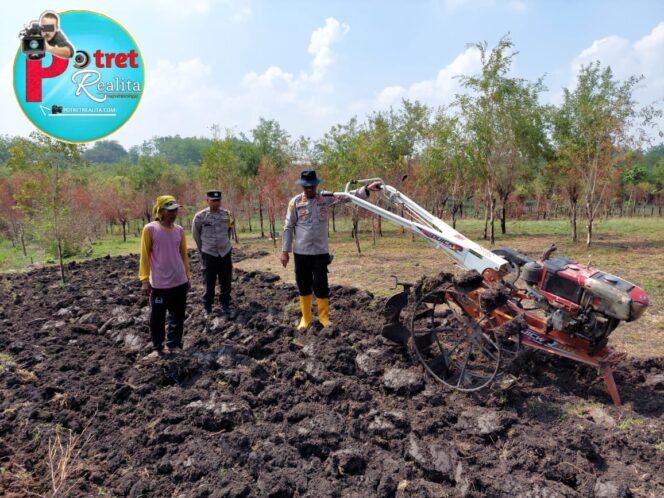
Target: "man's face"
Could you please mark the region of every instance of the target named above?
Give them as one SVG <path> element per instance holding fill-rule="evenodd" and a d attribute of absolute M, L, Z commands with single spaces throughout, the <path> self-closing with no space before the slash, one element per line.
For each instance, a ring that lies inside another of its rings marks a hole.
<path fill-rule="evenodd" d="M 306 197 L 310 199 L 315 198 L 316 194 L 317 187 L 315 186 L 303 186 L 303 190 L 306 196 Z"/>
<path fill-rule="evenodd" d="M 207 203 L 211 211 L 217 211 L 220 209 L 221 199 L 213 199 L 207 198 Z"/>
<path fill-rule="evenodd" d="M 163 209 L 161 211 L 161 220 L 165 222 L 170 223 L 174 222 L 177 217 L 178 211 L 178 209 L 169 210 Z"/>
<path fill-rule="evenodd" d="M 42 34 L 45 40 L 49 41 L 53 39 L 57 31 L 57 21 L 54 19 L 45 17 L 41 19 L 40 25 L 43 26 L 50 25 L 48 26 L 53 26 L 53 31 L 42 31 Z"/>

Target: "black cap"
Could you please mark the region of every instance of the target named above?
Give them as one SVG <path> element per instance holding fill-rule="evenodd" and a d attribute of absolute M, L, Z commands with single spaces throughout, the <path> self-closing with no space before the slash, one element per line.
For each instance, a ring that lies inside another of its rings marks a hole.
<path fill-rule="evenodd" d="M 208 199 L 211 199 L 216 200 L 216 199 L 220 200 L 222 196 L 221 193 L 221 191 L 217 190 L 208 190 L 206 194 Z"/>
<path fill-rule="evenodd" d="M 301 172 L 300 179 L 296 183 L 302 186 L 307 187 L 315 186 L 319 184 L 321 180 L 317 178 L 315 170 L 305 170 Z"/>

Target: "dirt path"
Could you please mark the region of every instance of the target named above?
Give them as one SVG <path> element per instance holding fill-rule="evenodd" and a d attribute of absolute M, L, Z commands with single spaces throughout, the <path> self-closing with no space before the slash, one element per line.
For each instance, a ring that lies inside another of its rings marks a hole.
<path fill-rule="evenodd" d="M 345 287 L 333 287 L 333 328 L 295 334 L 297 289 L 269 273 L 236 271 L 234 294 L 242 313 L 234 323 L 216 316 L 206 333 L 197 284 L 190 295 L 184 353 L 148 365 L 138 361 L 148 348 L 147 301 L 139 292 L 136 257 L 118 257 L 71 265 L 69 284 L 60 286 L 55 268 L 0 277 L 0 495 L 50 494 L 55 486 L 48 465 L 60 463 L 57 442 L 72 450 L 60 496 L 290 497 L 447 496 L 609 497 L 664 496 L 664 357 L 627 361 L 615 374 L 625 406 L 613 407 L 595 370 L 536 353 L 519 359 L 516 385 L 509 390 L 489 389 L 475 396 L 452 392 L 431 381 L 403 350 L 379 337 L 381 303 L 365 291 Z"/>

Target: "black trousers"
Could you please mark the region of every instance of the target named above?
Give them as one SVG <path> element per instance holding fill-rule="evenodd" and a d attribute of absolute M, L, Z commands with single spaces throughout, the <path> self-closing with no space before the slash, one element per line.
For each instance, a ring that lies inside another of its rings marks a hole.
<path fill-rule="evenodd" d="M 203 296 L 205 309 L 211 311 L 214 300 L 216 283 L 218 278 L 220 286 L 220 302 L 222 306 L 230 304 L 231 300 L 231 289 L 232 271 L 231 250 L 229 253 L 222 257 L 202 253 L 203 265 L 203 275 L 205 286 L 205 291 Z"/>
<path fill-rule="evenodd" d="M 163 346 L 165 331 L 166 320 L 167 322 L 166 345 L 170 347 L 182 347 L 183 330 L 185 315 L 187 291 L 187 283 L 177 287 L 166 289 L 159 289 L 153 288 L 150 298 L 151 309 L 150 320 L 150 327 L 153 344 L 155 350 L 161 350 Z"/>
<path fill-rule="evenodd" d="M 329 254 L 311 255 L 303 255 L 294 253 L 294 262 L 296 282 L 301 296 L 312 295 L 312 290 L 317 298 L 329 298 L 328 272 Z"/>

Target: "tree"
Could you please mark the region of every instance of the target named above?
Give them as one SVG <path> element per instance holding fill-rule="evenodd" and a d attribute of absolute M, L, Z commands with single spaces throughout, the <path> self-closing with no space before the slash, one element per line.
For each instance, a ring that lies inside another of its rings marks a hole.
<path fill-rule="evenodd" d="M 461 83 L 470 93 L 457 95 L 456 104 L 460 110 L 469 142 L 468 149 L 478 169 L 478 176 L 483 180 L 487 215 L 491 244 L 495 242 L 494 228 L 496 195 L 501 202 L 501 227 L 505 231 L 506 203 L 526 165 L 536 160 L 541 155 L 545 142 L 545 134 L 543 114 L 538 104 L 538 96 L 544 88 L 541 79 L 534 83 L 508 76 L 513 59 L 517 53 L 512 51 L 513 43 L 506 35 L 500 40 L 495 48 L 488 52 L 487 42 L 474 44 L 480 53 L 482 68 L 481 75 L 460 77 Z"/>
<path fill-rule="evenodd" d="M 67 171 L 80 165 L 82 157 L 82 146 L 58 141 L 35 131 L 31 136 L 30 154 L 20 145 L 13 147 L 8 162 L 13 169 L 30 171 L 31 179 L 23 184 L 21 191 L 14 194 L 17 205 L 30 219 L 35 226 L 36 232 L 48 246 L 52 244 L 59 261 L 62 282 L 65 282 L 63 258 L 65 249 L 75 250 L 88 235 L 87 226 L 82 225 L 88 218 L 76 207 L 89 207 L 91 201 L 78 182 L 72 181 Z"/>
<path fill-rule="evenodd" d="M 427 132 L 427 144 L 422 151 L 421 158 L 423 169 L 423 174 L 420 180 L 427 188 L 428 196 L 432 201 L 434 206 L 446 204 L 451 199 L 452 226 L 456 229 L 457 215 L 462 207 L 467 190 L 472 183 L 472 161 L 466 150 L 462 127 L 458 118 L 448 115 L 442 107 L 436 113 L 433 121 Z"/>
<path fill-rule="evenodd" d="M 129 178 L 118 176 L 101 178 L 94 184 L 93 189 L 95 197 L 96 203 L 99 207 L 106 221 L 112 224 L 117 223 L 121 225 L 123 236 L 123 241 L 127 242 L 127 226 L 132 212 L 132 208 L 134 201 L 135 191 L 131 188 Z"/>
<path fill-rule="evenodd" d="M 25 240 L 26 231 L 25 226 L 25 215 L 19 208 L 16 201 L 16 194 L 20 191 L 22 182 L 26 180 L 25 175 L 18 174 L 8 178 L 0 178 L 0 230 L 6 231 L 14 246 L 20 241 L 23 254 L 27 257 L 27 252 Z"/>
<path fill-rule="evenodd" d="M 328 183 L 335 184 L 355 178 L 363 177 L 363 159 L 364 155 L 362 150 L 365 132 L 359 129 L 357 120 L 354 116 L 348 123 L 333 126 L 316 146 L 322 165 L 322 170 L 326 175 Z M 361 253 L 358 238 L 359 208 L 352 206 L 352 234 L 355 239 L 358 253 Z M 332 211 L 333 229 L 335 229 L 335 209 L 333 206 Z"/>
<path fill-rule="evenodd" d="M 114 140 L 103 140 L 94 143 L 92 146 L 83 153 L 83 157 L 86 161 L 96 163 L 102 163 L 106 164 L 119 162 L 128 158 L 128 153 L 121 144 Z"/>
<path fill-rule="evenodd" d="M 270 231 L 270 236 L 276 248 L 277 233 L 276 224 L 276 218 L 278 213 L 282 213 L 284 208 L 288 204 L 289 192 L 288 185 L 283 180 L 283 171 L 280 171 L 275 164 L 270 161 L 266 156 L 261 161 L 256 178 L 258 192 L 264 203 L 267 214 Z"/>
<path fill-rule="evenodd" d="M 275 120 L 267 120 L 260 118 L 259 123 L 251 132 L 254 144 L 258 149 L 261 159 L 266 158 L 272 162 L 278 170 L 282 170 L 292 163 L 289 153 L 289 136 L 287 132 L 281 128 L 280 124 Z"/>
<path fill-rule="evenodd" d="M 643 77 L 633 76 L 624 81 L 615 80 L 610 67 L 602 68 L 599 61 L 580 67 L 575 88 L 564 90 L 564 99 L 555 117 L 553 134 L 559 157 L 565 161 L 567 176 L 580 178 L 587 225 L 586 245 L 591 246 L 594 221 L 616 178 L 616 166 L 618 158 L 628 147 L 633 146 L 643 139 L 643 127 L 650 125 L 653 116 L 658 114 L 650 107 L 639 110 L 633 98 L 634 90 Z"/>
<path fill-rule="evenodd" d="M 202 161 L 202 157 L 203 151 L 211 144 L 211 140 L 207 138 L 195 137 L 182 137 L 175 135 L 176 136 L 154 137 L 151 141 L 158 157 L 171 164 L 188 165 L 200 165 Z"/>

